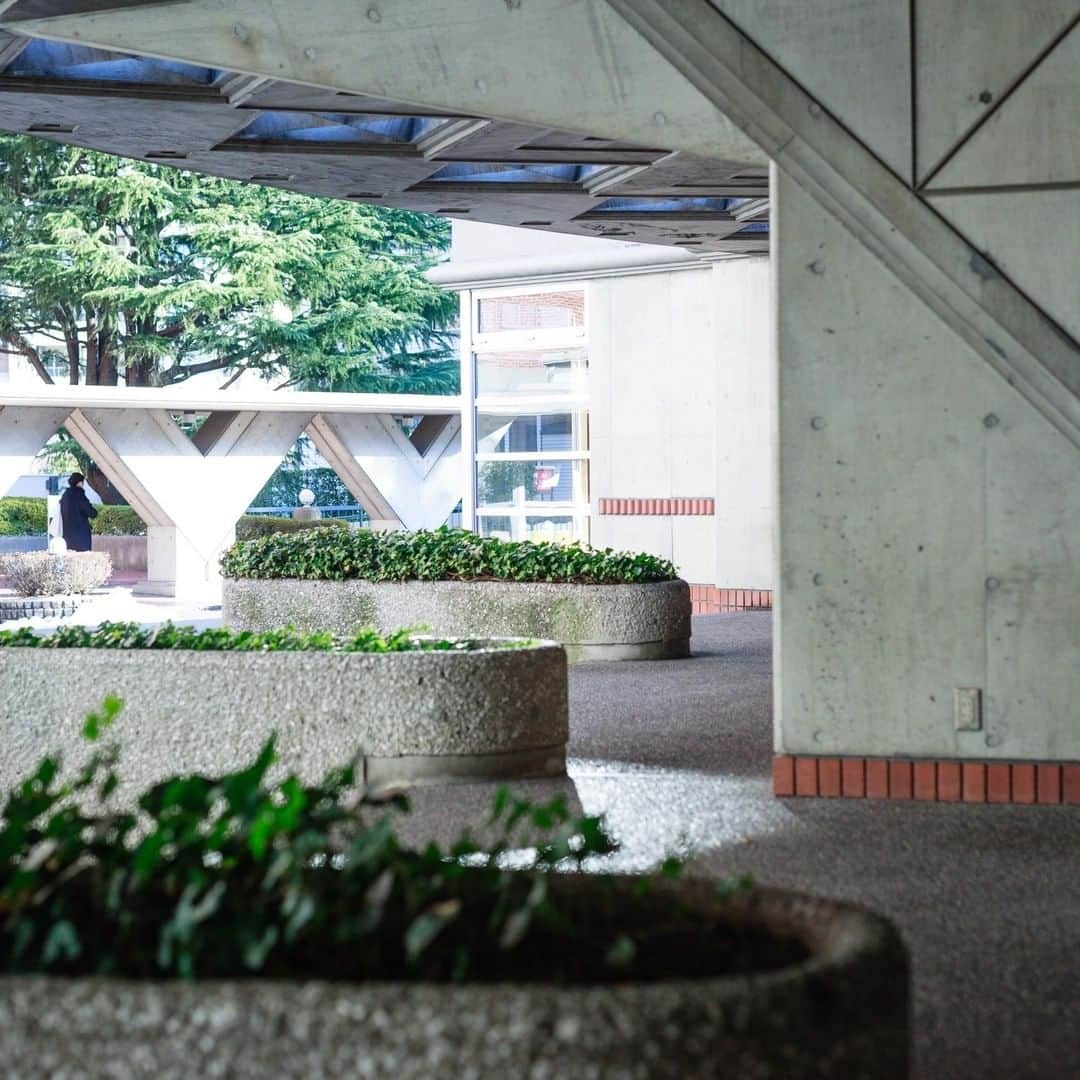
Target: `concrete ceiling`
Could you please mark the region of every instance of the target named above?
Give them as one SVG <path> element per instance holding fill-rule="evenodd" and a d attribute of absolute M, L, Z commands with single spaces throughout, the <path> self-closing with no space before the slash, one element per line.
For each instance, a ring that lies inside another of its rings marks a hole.
<path fill-rule="evenodd" d="M 635 144 L 405 104 L 390 100 L 36 37 L 43 24 L 31 20 L 125 7 L 148 9 L 161 0 L 19 0 L 0 2 L 0 125 L 1 129 L 205 173 L 321 195 L 494 223 L 678 246 L 700 255 L 757 253 L 768 250 L 768 171 L 762 160 L 724 161 Z"/>

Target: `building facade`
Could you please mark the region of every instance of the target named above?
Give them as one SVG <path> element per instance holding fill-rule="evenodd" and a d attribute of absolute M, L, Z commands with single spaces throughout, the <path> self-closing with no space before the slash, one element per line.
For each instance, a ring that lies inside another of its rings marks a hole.
<path fill-rule="evenodd" d="M 771 606 L 773 571 L 772 387 L 769 362 L 770 288 L 767 258 L 703 259 L 674 248 L 565 236 L 477 223 L 456 223 L 451 260 L 430 273 L 433 279 L 460 293 L 464 445 L 469 459 L 463 521 L 485 536 L 586 541 L 596 546 L 648 551 L 672 560 L 694 587 L 695 608 L 702 612 Z"/>

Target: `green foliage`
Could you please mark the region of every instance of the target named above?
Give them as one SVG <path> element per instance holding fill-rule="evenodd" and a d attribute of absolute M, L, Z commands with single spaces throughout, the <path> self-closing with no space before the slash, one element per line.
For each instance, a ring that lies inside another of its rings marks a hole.
<path fill-rule="evenodd" d="M 44 535 L 47 531 L 47 507 L 45 498 L 21 497 L 0 497 L 0 536 Z"/>
<path fill-rule="evenodd" d="M 579 868 L 617 849 L 601 818 L 572 817 L 562 796 L 540 806 L 499 792 L 488 825 L 497 839 L 483 846 L 466 833 L 449 847 L 406 848 L 395 833 L 395 817 L 408 808 L 403 798 L 355 800 L 356 763 L 334 770 L 320 784 L 306 785 L 293 775 L 272 784 L 267 777 L 276 757 L 272 738 L 249 766 L 219 777 L 176 775 L 148 789 L 138 800 L 137 812 L 109 804 L 119 784 L 118 752 L 105 744 L 71 782 L 61 779 L 61 762 L 49 757 L 8 796 L 0 822 L 0 971 L 213 978 L 252 974 L 358 980 L 570 977 L 632 978 L 637 944 L 610 916 L 594 921 L 563 910 L 548 888 L 552 870 Z M 86 722 L 85 736 L 98 741 L 116 719 L 121 703 L 111 699 Z M 524 868 L 507 871 L 510 854 Z"/>
<path fill-rule="evenodd" d="M 34 344 L 44 332 L 61 344 L 52 357 L 91 384 L 171 385 L 199 372 L 254 370 L 312 387 L 334 387 L 363 372 L 382 377 L 398 369 L 405 376 L 449 359 L 456 298 L 425 279 L 424 272 L 449 244 L 449 224 L 444 220 L 404 211 L 318 198 L 132 161 L 27 137 L 1 136 L 0 141 L 0 341 L 29 358 L 44 379 L 47 356 Z"/>
<path fill-rule="evenodd" d="M 471 651 L 481 648 L 505 647 L 514 648 L 529 643 L 520 641 L 492 642 L 422 638 L 410 629 L 402 629 L 385 636 L 372 629 L 364 629 L 354 634 L 341 636 L 326 632 L 301 632 L 292 627 L 266 632 L 236 631 L 224 628 L 198 630 L 166 623 L 149 631 L 134 623 L 105 623 L 94 629 L 78 626 L 63 626 L 44 636 L 26 627 L 13 630 L 0 630 L 0 648 L 15 647 L 46 649 L 88 648 L 122 650 L 173 650 L 262 652 L 307 651 L 349 653 L 389 653 L 427 651 Z"/>
<path fill-rule="evenodd" d="M 45 498 L 23 497 L 0 498 L 0 535 L 44 535 L 47 530 L 47 503 Z M 98 515 L 92 521 L 91 526 L 94 533 L 105 535 L 127 535 L 138 536 L 146 534 L 146 525 L 131 507 L 120 505 L 102 505 L 97 507 Z"/>
<path fill-rule="evenodd" d="M 347 530 L 271 536 L 234 544 L 222 557 L 222 574 L 234 578 L 290 578 L 341 580 L 357 578 L 374 581 L 429 580 L 493 580 L 603 584 L 671 581 L 678 576 L 672 563 L 651 555 L 591 549 L 583 546 L 524 541 L 511 542 L 481 537 L 469 531 L 444 529 L 406 533 L 395 531 Z"/>
<path fill-rule="evenodd" d="M 382 358 L 369 370 L 353 370 L 340 378 L 308 386 L 308 389 L 361 393 L 460 394 L 460 363 L 456 354 L 448 350 L 439 349 L 415 352 Z"/>
<path fill-rule="evenodd" d="M 146 525 L 133 508 L 123 505 L 102 505 L 98 508 L 98 516 L 92 520 L 92 529 L 94 533 L 105 535 L 128 536 L 146 536 Z"/>
<path fill-rule="evenodd" d="M 348 529 L 347 523 L 333 519 L 306 520 L 266 515 L 245 515 L 237 521 L 236 535 L 239 542 L 284 533 L 294 533 L 323 528 Z"/>

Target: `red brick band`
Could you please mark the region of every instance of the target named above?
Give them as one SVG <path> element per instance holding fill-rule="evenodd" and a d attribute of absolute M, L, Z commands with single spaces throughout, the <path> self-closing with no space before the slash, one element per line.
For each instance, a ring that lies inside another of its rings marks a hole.
<path fill-rule="evenodd" d="M 773 761 L 773 793 L 780 797 L 833 797 L 958 802 L 1080 805 L 1080 763 L 996 762 L 823 757 L 776 755 Z"/>
<path fill-rule="evenodd" d="M 768 590 L 734 589 L 724 589 L 708 585 L 691 585 L 692 612 L 696 615 L 717 614 L 726 612 L 772 610 L 772 592 Z"/>
<path fill-rule="evenodd" d="M 711 516 L 715 514 L 715 500 L 711 498 L 677 498 L 631 499 L 600 498 L 598 509 L 599 514 L 604 516 L 623 515 L 650 516 Z"/>

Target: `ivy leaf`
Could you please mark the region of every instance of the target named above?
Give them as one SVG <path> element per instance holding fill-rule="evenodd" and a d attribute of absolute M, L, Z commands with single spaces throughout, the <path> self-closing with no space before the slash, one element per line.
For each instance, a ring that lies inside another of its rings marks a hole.
<path fill-rule="evenodd" d="M 73 924 L 68 920 L 64 919 L 54 924 L 50 929 L 42 947 L 42 961 L 45 968 L 49 968 L 59 959 L 76 960 L 81 953 L 81 946 L 78 934 Z"/>
<path fill-rule="evenodd" d="M 461 901 L 454 899 L 434 904 L 411 923 L 406 931 L 404 941 L 407 959 L 414 964 L 443 930 L 461 912 Z"/>

